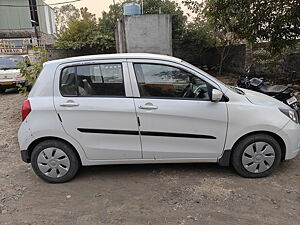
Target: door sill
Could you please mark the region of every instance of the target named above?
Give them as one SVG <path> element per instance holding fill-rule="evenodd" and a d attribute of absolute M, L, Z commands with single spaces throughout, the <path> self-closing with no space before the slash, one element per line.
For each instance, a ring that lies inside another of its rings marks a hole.
<path fill-rule="evenodd" d="M 84 162 L 82 162 L 83 167 L 84 166 L 97 165 L 105 165 L 124 164 L 146 164 L 165 163 L 199 163 L 203 162 L 210 163 L 215 163 L 218 161 L 217 158 L 169 158 L 167 159 L 132 159 L 112 160 L 87 160 Z"/>

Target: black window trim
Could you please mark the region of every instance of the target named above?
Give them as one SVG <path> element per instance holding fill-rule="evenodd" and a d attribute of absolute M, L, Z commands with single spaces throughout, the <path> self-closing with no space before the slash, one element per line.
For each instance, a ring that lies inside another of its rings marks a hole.
<path fill-rule="evenodd" d="M 100 63 L 100 62 L 98 63 L 91 63 L 81 64 L 69 65 L 62 68 L 60 72 L 59 79 L 59 91 L 62 97 L 66 97 L 83 98 L 100 98 L 98 97 L 105 98 L 127 98 L 126 93 L 125 84 L 123 67 L 123 63 L 121 62 L 115 62 L 117 63 L 111 62 L 106 62 Z M 121 65 L 122 77 L 122 79 L 124 87 L 124 92 L 125 96 L 113 95 L 84 95 L 86 96 L 79 95 L 78 81 L 77 74 L 77 67 L 80 66 L 101 65 L 102 64 L 117 64 Z M 74 66 L 75 70 L 75 83 L 76 87 L 77 95 L 64 95 L 61 90 L 62 72 L 63 74 L 64 69 L 69 68 Z"/>

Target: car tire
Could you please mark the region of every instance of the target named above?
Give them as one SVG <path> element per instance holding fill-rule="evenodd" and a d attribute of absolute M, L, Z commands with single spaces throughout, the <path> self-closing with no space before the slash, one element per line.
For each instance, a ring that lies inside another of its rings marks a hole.
<path fill-rule="evenodd" d="M 6 89 L 4 88 L 0 88 L 0 93 L 5 93 Z"/>
<path fill-rule="evenodd" d="M 236 172 L 243 177 L 250 178 L 258 178 L 265 177 L 271 174 L 276 168 L 280 164 L 282 151 L 279 144 L 272 136 L 265 134 L 254 134 L 244 138 L 238 142 L 236 146 L 234 147 L 231 159 L 231 162 Z"/>
<path fill-rule="evenodd" d="M 80 163 L 79 159 L 74 151 L 73 147 L 66 143 L 59 140 L 51 140 L 47 140 L 40 143 L 35 146 L 31 155 L 31 164 L 34 171 L 39 177 L 48 182 L 53 183 L 61 183 L 69 181 L 74 178 L 78 171 L 80 167 Z"/>

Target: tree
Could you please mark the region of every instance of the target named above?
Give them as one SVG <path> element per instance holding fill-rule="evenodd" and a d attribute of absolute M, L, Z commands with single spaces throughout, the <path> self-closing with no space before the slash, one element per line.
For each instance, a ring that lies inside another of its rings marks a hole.
<path fill-rule="evenodd" d="M 43 64 L 48 60 L 48 53 L 45 49 L 34 46 L 33 49 L 33 63 L 32 61 L 29 67 L 28 64 L 29 63 L 26 59 L 22 62 L 19 62 L 20 72 L 21 76 L 25 79 L 26 83 L 26 86 L 21 85 L 19 84 L 17 85 L 19 93 L 24 95 L 28 95 L 29 92 L 28 87 L 32 87 L 36 81 L 43 68 Z"/>
<path fill-rule="evenodd" d="M 173 39 L 177 39 L 182 37 L 184 31 L 187 18 L 184 13 L 179 4 L 174 1 L 154 0 L 143 0 L 143 14 L 156 14 L 160 12 L 163 13 L 172 15 L 172 31 Z M 126 0 L 119 3 L 113 4 L 109 6 L 109 12 L 102 12 L 102 16 L 99 20 L 100 29 L 105 32 L 113 35 L 114 37 L 114 32 L 117 21 L 122 15 L 123 11 L 122 7 L 124 3 L 129 2 L 134 2 L 131 0 Z M 134 1 L 141 4 L 141 0 Z"/>
<path fill-rule="evenodd" d="M 160 12 L 166 14 L 170 14 L 172 17 L 172 35 L 173 39 L 181 39 L 183 34 L 185 30 L 185 26 L 187 22 L 187 18 L 184 14 L 184 13 L 179 4 L 174 1 L 156 0 L 144 0 L 143 2 L 144 14 L 156 14 Z M 141 4 L 141 0 L 137 2 Z"/>
<path fill-rule="evenodd" d="M 114 49 L 114 38 L 106 34 L 101 33 L 95 15 L 88 12 L 87 8 L 80 8 L 80 16 L 77 18 L 71 18 L 68 20 L 66 30 L 58 34 L 55 45 L 56 48 L 66 49 L 81 50 L 92 50 L 97 53 L 100 52 L 110 52 L 113 47 Z"/>
<path fill-rule="evenodd" d="M 108 12 L 103 11 L 102 14 L 102 15 L 99 19 L 99 29 L 104 33 L 111 36 L 112 37 L 114 37 L 115 33 L 116 24 L 118 20 L 121 16 L 123 12 L 122 5 L 122 3 L 118 3 L 116 4 L 111 4 L 109 7 L 109 8 Z"/>
<path fill-rule="evenodd" d="M 283 50 L 286 48 L 293 47 L 299 43 L 300 33 L 300 19 L 299 15 L 300 9 L 300 0 L 238 0 L 205 0 L 205 3 L 202 8 L 199 8 L 197 2 L 188 0 L 190 1 L 185 1 L 185 4 L 191 7 L 198 13 L 202 12 L 209 22 L 214 25 L 216 29 L 223 30 L 234 33 L 238 38 L 247 40 L 250 43 L 254 43 L 260 41 L 268 41 L 269 43 L 268 47 L 271 52 L 279 54 Z"/>
<path fill-rule="evenodd" d="M 71 4 L 67 4 L 60 7 L 54 7 L 55 18 L 55 22 L 58 34 L 59 33 L 65 31 L 67 27 L 67 23 L 70 19 L 79 18 L 80 16 L 80 10 L 75 7 L 75 6 Z"/>
<path fill-rule="evenodd" d="M 174 55 L 183 58 L 188 61 L 192 63 L 197 63 L 200 59 L 201 55 L 208 47 L 212 47 L 216 45 L 216 41 L 210 25 L 206 22 L 199 18 L 195 18 L 194 20 L 189 22 L 185 27 L 185 30 L 182 37 L 179 40 L 173 41 Z"/>
<path fill-rule="evenodd" d="M 223 66 L 224 62 L 227 58 L 229 54 L 230 50 L 232 46 L 241 42 L 237 35 L 229 29 L 230 25 L 231 25 L 229 20 L 227 24 L 219 21 L 214 21 L 207 13 L 207 5 L 209 0 L 200 3 L 197 1 L 187 0 L 182 2 L 194 13 L 196 13 L 196 21 L 203 21 L 202 23 L 206 24 L 207 30 L 210 34 L 209 38 L 210 37 L 213 41 L 212 42 L 216 48 L 219 55 L 218 73 L 222 75 Z"/>

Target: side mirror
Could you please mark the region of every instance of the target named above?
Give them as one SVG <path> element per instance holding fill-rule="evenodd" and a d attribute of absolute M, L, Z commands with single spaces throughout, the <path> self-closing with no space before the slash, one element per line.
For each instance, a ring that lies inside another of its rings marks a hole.
<path fill-rule="evenodd" d="M 224 94 L 220 91 L 216 89 L 213 89 L 212 92 L 212 96 L 211 101 L 214 102 L 218 102 L 222 99 L 223 95 Z"/>

